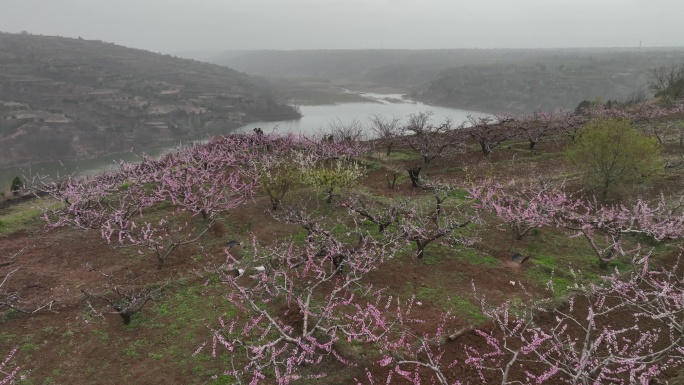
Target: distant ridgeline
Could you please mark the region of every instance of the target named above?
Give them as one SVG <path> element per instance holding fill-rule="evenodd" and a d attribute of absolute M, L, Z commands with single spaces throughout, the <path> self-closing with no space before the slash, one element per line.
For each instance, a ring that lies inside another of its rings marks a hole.
<path fill-rule="evenodd" d="M 161 141 L 170 141 L 217 133 L 256 120 L 278 120 L 298 117 L 299 113 L 294 108 L 277 102 L 266 81 L 228 68 L 95 41 L 69 38 L 0 33 L 0 167 L 49 160 L 64 160 L 92 157 L 134 148 L 143 149 Z"/>
<path fill-rule="evenodd" d="M 684 59 L 684 48 L 579 48 L 574 49 L 456 49 L 424 50 L 322 50 L 300 51 L 228 51 L 216 56 L 212 61 L 256 75 L 278 77 L 291 77 L 322 82 L 361 82 L 367 87 L 395 87 L 404 89 L 415 99 L 432 104 L 462 109 L 498 113 L 517 113 L 537 110 L 574 109 L 582 100 L 626 100 L 634 93 L 647 90 L 648 70 L 660 64 Z"/>

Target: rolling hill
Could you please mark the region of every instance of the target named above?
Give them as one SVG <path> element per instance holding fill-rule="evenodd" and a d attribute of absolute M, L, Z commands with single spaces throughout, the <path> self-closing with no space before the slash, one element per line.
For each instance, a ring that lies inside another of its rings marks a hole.
<path fill-rule="evenodd" d="M 85 158 L 127 150 L 132 147 L 139 150 L 167 141 L 201 137 L 235 128 L 254 120 L 266 120 L 300 116 L 294 108 L 278 103 L 266 81 L 225 67 L 120 46 L 105 42 L 49 36 L 0 33 L 0 152 L 0 167 L 43 161 Z"/>
<path fill-rule="evenodd" d="M 300 51 L 230 51 L 218 54 L 211 61 L 256 75 L 282 80 L 299 80 L 302 85 L 313 81 L 355 89 L 380 89 L 388 87 L 402 90 L 416 100 L 436 105 L 496 113 L 521 113 L 539 109 L 552 110 L 557 108 L 572 109 L 583 100 L 622 100 L 630 98 L 633 93 L 646 90 L 648 70 L 659 64 L 679 60 L 684 56 L 684 50 L 680 48 L 585 48 L 563 49 L 454 49 L 432 50 L 322 50 Z"/>

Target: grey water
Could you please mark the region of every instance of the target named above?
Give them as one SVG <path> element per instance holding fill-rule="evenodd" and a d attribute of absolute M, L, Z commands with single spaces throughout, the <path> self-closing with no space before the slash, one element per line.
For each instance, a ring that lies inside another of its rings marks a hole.
<path fill-rule="evenodd" d="M 433 106 L 405 99 L 399 94 L 381 94 L 367 93 L 361 95 L 374 101 L 371 102 L 334 104 L 335 105 L 301 106 L 302 119 L 274 122 L 259 121 L 250 123 L 236 130 L 236 132 L 249 132 L 258 126 L 266 133 L 274 131 L 279 133 L 288 132 L 301 132 L 307 134 L 317 134 L 324 133 L 330 126 L 330 122 L 339 121 L 344 124 L 348 124 L 355 120 L 368 125 L 370 116 L 375 115 L 390 117 L 405 118 L 412 114 L 417 114 L 423 112 L 431 112 L 433 121 L 437 124 L 447 118 L 451 119 L 453 124 L 457 125 L 467 120 L 469 115 L 477 116 L 488 115 L 481 112 L 463 110 L 445 107 Z M 368 138 L 372 138 L 372 133 L 368 131 Z"/>
<path fill-rule="evenodd" d="M 449 117 L 455 126 L 467 120 L 468 115 L 481 116 L 486 114 L 479 112 L 427 105 L 402 98 L 401 94 L 379 94 L 370 93 L 361 95 L 369 99 L 369 102 L 310 106 L 300 106 L 302 117 L 296 120 L 287 120 L 272 122 L 261 121 L 253 122 L 228 132 L 248 133 L 258 126 L 266 133 L 274 132 L 278 133 L 299 132 L 309 135 L 324 134 L 333 121 L 349 124 L 355 120 L 363 124 L 368 124 L 370 115 L 378 115 L 390 117 L 405 118 L 411 114 L 415 114 L 423 112 L 431 112 L 434 123 L 438 123 Z M 118 159 L 131 162 L 140 160 L 140 154 L 134 153 L 120 153 L 92 159 L 60 162 L 56 161 L 40 163 L 28 166 L 0 169 L 0 193 L 9 191 L 12 179 L 17 175 L 29 179 L 38 174 L 57 178 L 73 173 L 80 175 L 88 175 L 116 168 Z M 145 150 L 145 154 L 155 157 L 161 156 L 177 146 L 166 143 L 157 147 Z M 368 132 L 368 138 L 372 138 L 372 133 Z M 207 138 L 196 138 L 200 140 Z"/>

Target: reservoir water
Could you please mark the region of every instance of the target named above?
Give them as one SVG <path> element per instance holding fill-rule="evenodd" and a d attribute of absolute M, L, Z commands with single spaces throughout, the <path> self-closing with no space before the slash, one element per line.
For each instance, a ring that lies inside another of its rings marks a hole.
<path fill-rule="evenodd" d="M 422 112 L 432 112 L 432 118 L 436 124 L 447 118 L 451 119 L 453 124 L 457 125 L 467 120 L 468 115 L 487 115 L 479 112 L 427 105 L 402 98 L 401 94 L 384 94 L 366 93 L 361 95 L 369 99 L 369 102 L 310 106 L 300 106 L 302 117 L 296 120 L 289 120 L 273 122 L 257 121 L 228 132 L 250 132 L 255 128 L 260 126 L 266 134 L 274 131 L 278 133 L 295 132 L 301 132 L 307 134 L 318 134 L 326 132 L 332 121 L 338 121 L 344 124 L 348 124 L 355 120 L 366 125 L 370 116 L 375 114 L 390 117 L 404 118 L 411 114 L 416 114 Z M 0 169 L 0 192 L 8 191 L 13 178 L 18 175 L 28 177 L 37 173 L 54 177 L 75 172 L 81 175 L 93 174 L 107 169 L 116 167 L 116 160 L 123 159 L 127 161 L 137 161 L 140 155 L 132 153 L 122 153 L 85 160 L 58 162 L 46 162 L 23 167 Z M 154 157 L 160 156 L 174 147 L 167 143 L 155 148 L 148 149 L 144 152 Z M 208 138 L 195 138 L 200 141 Z"/>

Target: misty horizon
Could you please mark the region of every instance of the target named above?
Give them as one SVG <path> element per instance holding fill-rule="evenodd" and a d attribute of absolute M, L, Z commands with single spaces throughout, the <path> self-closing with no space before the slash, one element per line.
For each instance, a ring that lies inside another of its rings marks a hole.
<path fill-rule="evenodd" d="M 648 4 L 636 1 L 605 0 L 600 2 L 523 0 L 515 2 L 465 0 L 461 1 L 431 0 L 419 2 L 407 0 L 337 1 L 289 0 L 230 1 L 207 0 L 192 4 L 177 0 L 166 1 L 152 0 L 141 3 L 126 0 L 114 3 L 101 1 L 67 0 L 58 3 L 44 0 L 27 0 L 4 6 L 0 19 L 0 30 L 12 33 L 24 31 L 33 34 L 100 40 L 130 47 L 165 53 L 244 50 L 457 49 L 512 49 L 681 47 L 680 15 L 684 13 L 684 4 L 670 0 L 657 0 Z"/>

